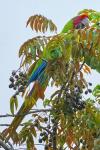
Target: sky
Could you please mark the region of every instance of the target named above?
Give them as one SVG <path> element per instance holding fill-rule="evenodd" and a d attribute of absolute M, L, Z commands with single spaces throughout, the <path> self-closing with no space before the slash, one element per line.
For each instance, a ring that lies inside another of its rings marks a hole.
<path fill-rule="evenodd" d="M 62 29 L 64 25 L 68 20 L 76 15 L 80 10 L 85 9 L 93 9 L 99 11 L 100 11 L 100 0 L 0 0 L 0 77 L 0 114 L 4 114 L 9 113 L 9 99 L 10 97 L 13 93 L 13 91 L 8 88 L 9 82 L 9 76 L 11 75 L 11 71 L 18 68 L 20 61 L 18 57 L 18 51 L 22 43 L 28 39 L 33 37 L 37 35 L 37 34 L 33 32 L 30 28 L 26 28 L 26 22 L 29 17 L 30 16 L 36 14 L 41 14 L 53 20 L 57 26 L 58 27 L 58 31 L 59 33 Z M 93 82 L 93 86 L 100 82 L 100 75 L 94 71 L 91 72 L 93 73 L 86 78 Z M 6 123 L 10 122 L 10 119 L 1 119 L 1 123 Z M 50 87 L 47 91 L 49 94 L 52 90 Z M 21 99 L 20 103 L 24 102 Z M 42 150 L 41 148 L 37 150 Z"/>

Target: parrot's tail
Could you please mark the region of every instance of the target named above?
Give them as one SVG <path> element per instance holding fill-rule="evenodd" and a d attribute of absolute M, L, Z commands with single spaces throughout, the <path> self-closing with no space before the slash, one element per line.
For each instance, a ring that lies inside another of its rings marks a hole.
<path fill-rule="evenodd" d="M 47 62 L 44 60 L 43 59 L 42 63 L 38 69 L 36 69 L 34 73 L 32 75 L 30 79 L 30 84 L 31 82 L 31 81 L 35 81 L 31 90 L 27 96 L 25 96 L 25 100 L 18 112 L 15 117 L 11 123 L 11 125 L 2 133 L 7 139 L 8 140 L 13 137 L 14 134 L 16 130 L 17 129 L 24 118 L 36 103 L 39 98 L 44 99 L 44 93 L 46 88 L 48 84 L 48 76 L 46 72 L 44 71 L 46 66 L 47 66 Z M 40 72 L 40 76 L 39 74 Z M 34 80 L 36 79 L 38 80 Z M 37 78 L 36 77 L 37 75 Z"/>
<path fill-rule="evenodd" d="M 36 103 L 36 101 L 40 98 L 44 99 L 42 98 L 44 98 L 44 93 L 46 88 L 48 84 L 49 83 L 45 82 L 45 87 L 43 88 L 40 86 L 38 82 L 36 82 L 33 86 L 32 91 L 29 91 L 32 93 L 29 93 L 29 94 L 22 105 L 15 117 L 11 123 L 9 127 L 10 128 L 8 128 L 2 132 L 2 135 L 8 139 L 6 140 L 8 140 L 13 137 L 14 134 L 16 130 L 19 126 L 24 118 Z"/>
<path fill-rule="evenodd" d="M 3 136 L 7 138 L 8 141 L 14 134 L 16 130 L 24 118 L 28 113 L 30 110 L 34 105 L 35 104 L 31 102 L 31 103 L 28 104 L 30 105 L 26 105 L 27 102 L 25 101 L 22 105 L 15 117 L 11 123 L 9 127 L 10 128 L 8 128 L 2 132 Z"/>

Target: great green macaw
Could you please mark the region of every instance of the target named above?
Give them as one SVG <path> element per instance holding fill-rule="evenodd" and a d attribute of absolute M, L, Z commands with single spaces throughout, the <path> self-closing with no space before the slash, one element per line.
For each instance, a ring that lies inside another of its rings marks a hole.
<path fill-rule="evenodd" d="M 41 73 L 43 73 L 47 65 L 49 60 L 54 60 L 52 59 L 56 60 L 54 59 L 59 58 L 62 56 L 62 52 L 60 48 L 55 48 L 57 49 L 48 50 L 50 51 L 44 50 L 44 51 L 42 59 L 37 62 L 36 66 L 33 71 L 29 79 L 28 84 L 29 84 L 34 81 L 38 80 L 40 83 L 40 85 L 42 81 L 40 79 L 42 78 L 40 77 L 44 75 L 42 74 L 41 76 Z M 85 27 L 89 26 L 89 22 L 88 15 L 84 14 L 77 16 L 73 18 L 66 24 L 61 32 L 62 33 L 66 33 L 70 30 L 75 29 L 81 29 Z"/>
<path fill-rule="evenodd" d="M 33 87 L 29 93 L 28 96 L 32 96 L 35 100 L 36 102 L 38 98 L 43 98 L 43 95 L 42 96 L 38 95 L 38 90 L 39 88 L 41 93 L 41 89 L 42 90 L 44 94 L 44 92 L 48 84 L 50 78 L 46 71 L 46 69 L 48 65 L 49 61 L 52 61 L 58 58 L 61 58 L 62 56 L 62 50 L 58 45 L 58 47 L 51 49 L 46 49 L 47 47 L 44 48 L 42 58 L 39 59 L 36 64 L 29 78 L 27 86 L 31 85 L 30 84 L 30 83 L 34 83 Z M 89 26 L 89 20 L 88 15 L 83 13 L 73 18 L 66 24 L 61 32 L 62 35 L 62 33 L 66 33 L 70 30 L 77 29 L 82 29 L 87 26 Z M 16 130 L 23 119 L 25 115 L 21 116 L 16 116 L 12 122 L 7 131 L 6 129 L 5 135 L 8 136 L 8 140 L 13 135 L 15 130 Z M 18 115 L 28 113 L 31 108 L 32 108 L 34 104 L 33 100 L 32 102 L 28 104 L 30 105 L 26 105 L 24 102 L 17 114 Z M 26 101 L 28 101 L 27 99 Z"/>

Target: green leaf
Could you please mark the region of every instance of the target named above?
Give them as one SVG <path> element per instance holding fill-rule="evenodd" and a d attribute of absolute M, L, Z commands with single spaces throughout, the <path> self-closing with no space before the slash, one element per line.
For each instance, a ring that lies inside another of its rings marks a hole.
<path fill-rule="evenodd" d="M 34 137 L 38 136 L 37 135 L 36 131 L 33 125 L 30 129 L 31 132 Z"/>
<path fill-rule="evenodd" d="M 18 107 L 18 99 L 16 97 L 15 101 L 14 105 L 15 104 L 16 111 Z"/>
<path fill-rule="evenodd" d="M 43 101 L 43 106 L 45 107 L 49 105 L 51 101 L 52 100 L 46 99 Z"/>
<path fill-rule="evenodd" d="M 66 51 L 66 56 L 65 56 L 68 63 L 69 61 L 71 56 L 72 48 L 72 44 L 70 42 L 70 46 L 69 44 Z"/>
<path fill-rule="evenodd" d="M 15 98 L 11 97 L 10 102 L 10 110 L 13 115 L 14 113 L 14 99 Z"/>
<path fill-rule="evenodd" d="M 94 88 L 93 93 L 93 95 L 96 96 L 100 96 L 100 85 L 98 85 Z"/>
<path fill-rule="evenodd" d="M 26 142 L 27 146 L 27 150 L 28 150 L 32 149 L 30 147 L 30 140 L 28 138 Z"/>
<path fill-rule="evenodd" d="M 27 150 L 31 150 L 34 146 L 34 142 L 33 137 L 31 133 L 29 133 L 27 139 L 26 144 L 27 142 Z"/>
<path fill-rule="evenodd" d="M 18 105 L 18 101 L 17 96 L 15 99 L 14 96 L 12 96 L 10 100 L 10 110 L 13 115 L 14 115 L 14 107 L 17 111 Z"/>
<path fill-rule="evenodd" d="M 33 58 L 36 59 L 36 47 L 34 46 L 35 47 L 30 46 L 31 53 Z"/>
<path fill-rule="evenodd" d="M 32 121 L 34 120 L 31 119 L 26 122 L 22 124 L 25 126 L 22 128 L 25 128 L 31 125 L 32 125 Z"/>
<path fill-rule="evenodd" d="M 100 111 L 99 111 L 94 114 L 95 118 L 96 125 L 99 125 L 100 127 Z"/>
<path fill-rule="evenodd" d="M 90 129 L 93 128 L 94 128 L 95 124 L 92 120 L 87 120 L 87 124 Z"/>

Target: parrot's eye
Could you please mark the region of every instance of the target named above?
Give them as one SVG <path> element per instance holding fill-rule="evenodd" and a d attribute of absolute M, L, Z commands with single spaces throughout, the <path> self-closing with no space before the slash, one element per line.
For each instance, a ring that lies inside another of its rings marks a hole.
<path fill-rule="evenodd" d="M 81 29 L 85 28 L 85 25 L 83 23 L 79 23 L 76 27 L 76 29 Z"/>

